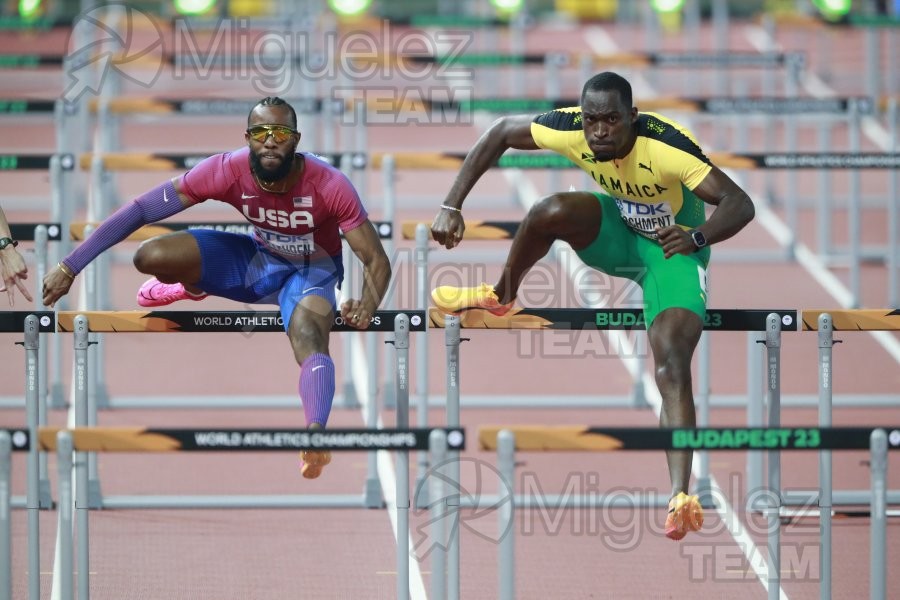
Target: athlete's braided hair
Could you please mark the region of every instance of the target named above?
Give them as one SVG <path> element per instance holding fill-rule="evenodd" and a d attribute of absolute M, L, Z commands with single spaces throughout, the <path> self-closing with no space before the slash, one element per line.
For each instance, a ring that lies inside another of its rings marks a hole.
<path fill-rule="evenodd" d="M 286 100 L 276 96 L 274 97 L 266 97 L 259 101 L 251 110 L 250 114 L 252 115 L 253 110 L 258 106 L 285 106 L 290 112 L 294 129 L 297 129 L 297 118 L 295 110 Z M 248 115 L 248 127 L 249 125 L 250 115 Z"/>
<path fill-rule="evenodd" d="M 626 106 L 630 108 L 633 104 L 632 89 L 630 83 L 624 78 L 616 73 L 606 71 L 593 76 L 584 85 L 581 97 L 582 101 L 589 91 L 617 91 L 621 99 Z"/>

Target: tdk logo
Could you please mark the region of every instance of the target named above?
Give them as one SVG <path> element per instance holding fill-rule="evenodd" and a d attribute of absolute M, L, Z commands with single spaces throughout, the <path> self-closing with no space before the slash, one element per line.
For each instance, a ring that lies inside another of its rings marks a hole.
<path fill-rule="evenodd" d="M 660 214 L 668 214 L 665 203 L 653 204 L 638 203 L 622 199 L 617 199 L 622 213 L 628 215 L 639 215 L 654 216 Z"/>

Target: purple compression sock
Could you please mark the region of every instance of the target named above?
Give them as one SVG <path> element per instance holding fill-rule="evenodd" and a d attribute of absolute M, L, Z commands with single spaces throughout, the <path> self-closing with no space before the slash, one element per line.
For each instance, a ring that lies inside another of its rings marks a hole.
<path fill-rule="evenodd" d="M 299 391 L 302 401 L 307 426 L 316 423 L 325 426 L 331 409 L 335 390 L 335 370 L 333 361 L 328 355 L 317 353 L 309 356 L 302 362 L 299 384 Z"/>

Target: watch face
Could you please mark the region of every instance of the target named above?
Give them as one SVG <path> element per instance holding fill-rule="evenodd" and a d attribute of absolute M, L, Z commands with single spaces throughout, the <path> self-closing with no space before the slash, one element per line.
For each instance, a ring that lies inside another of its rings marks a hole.
<path fill-rule="evenodd" d="M 691 234 L 693 240 L 696 246 L 700 248 L 704 247 L 707 243 L 706 239 L 702 232 L 694 230 Z"/>

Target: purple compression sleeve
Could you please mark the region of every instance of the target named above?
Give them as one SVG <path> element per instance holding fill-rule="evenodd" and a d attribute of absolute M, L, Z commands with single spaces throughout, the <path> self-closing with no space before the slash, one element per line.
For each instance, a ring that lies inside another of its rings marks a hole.
<path fill-rule="evenodd" d="M 102 223 L 98 227 L 81 245 L 70 253 L 62 262 L 76 274 L 83 270 L 89 263 L 101 253 L 124 239 L 143 225 L 159 221 L 185 209 L 171 180 L 161 185 L 140 196 L 114 213 Z"/>

